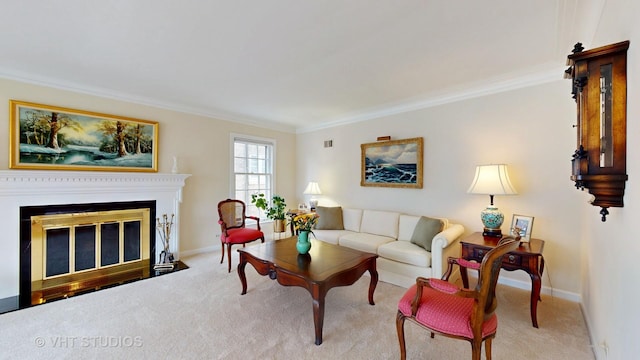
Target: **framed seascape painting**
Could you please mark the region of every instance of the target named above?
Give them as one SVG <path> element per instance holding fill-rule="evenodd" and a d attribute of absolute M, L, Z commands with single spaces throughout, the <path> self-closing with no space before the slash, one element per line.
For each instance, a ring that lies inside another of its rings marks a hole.
<path fill-rule="evenodd" d="M 10 100 L 10 169 L 56 170 L 107 171 L 157 172 L 158 147 L 158 122 L 151 121 L 32 103 Z"/>
<path fill-rule="evenodd" d="M 412 138 L 410 139 L 396 140 L 364 144 L 361 145 L 361 186 L 389 187 L 408 188 L 423 188 L 423 138 Z"/>

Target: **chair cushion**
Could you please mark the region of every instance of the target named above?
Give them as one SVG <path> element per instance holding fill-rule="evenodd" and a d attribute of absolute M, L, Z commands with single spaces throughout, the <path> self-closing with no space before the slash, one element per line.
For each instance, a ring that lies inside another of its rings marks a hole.
<path fill-rule="evenodd" d="M 223 231 L 221 237 L 222 242 L 232 244 L 240 244 L 245 243 L 259 239 L 264 237 L 263 232 L 256 229 L 246 228 L 229 229 L 227 237 Z"/>
<path fill-rule="evenodd" d="M 424 287 L 422 295 L 416 315 L 415 320 L 428 328 L 438 331 L 442 333 L 460 336 L 472 339 L 473 335 L 470 323 L 470 317 L 473 309 L 474 299 L 468 298 L 464 298 L 438 291 L 428 287 Z M 398 308 L 406 317 L 411 317 L 411 303 L 416 293 L 416 285 L 414 284 L 404 295 L 399 302 Z M 483 323 L 482 334 L 483 337 L 487 336 L 496 332 L 497 326 L 497 317 L 495 313 Z"/>
<path fill-rule="evenodd" d="M 315 229 L 322 230 L 344 230 L 343 220 L 342 207 L 326 207 L 318 206 L 316 208 L 316 212 L 319 216 L 319 217 L 315 226 Z"/>
<path fill-rule="evenodd" d="M 422 216 L 417 223 L 410 241 L 412 243 L 422 247 L 427 251 L 431 251 L 431 245 L 432 241 L 436 234 L 437 234 L 443 230 L 443 224 L 441 220 Z"/>
<path fill-rule="evenodd" d="M 481 263 L 467 260 L 462 258 L 458 258 L 457 261 L 461 266 L 472 269 L 477 270 L 479 270 L 481 265 Z"/>

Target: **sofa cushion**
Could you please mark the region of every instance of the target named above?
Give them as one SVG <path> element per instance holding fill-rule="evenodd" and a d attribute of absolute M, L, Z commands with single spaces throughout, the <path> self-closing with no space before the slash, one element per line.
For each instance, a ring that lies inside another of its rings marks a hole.
<path fill-rule="evenodd" d="M 420 216 L 412 215 L 401 214 L 399 218 L 399 225 L 398 240 L 401 240 L 409 242 L 412 236 L 416 225 L 420 219 Z"/>
<path fill-rule="evenodd" d="M 394 238 L 370 234 L 364 233 L 352 233 L 350 234 L 345 234 L 339 238 L 339 245 L 362 251 L 373 253 L 377 254 L 377 250 L 380 245 L 390 242 L 395 242 L 396 240 Z"/>
<path fill-rule="evenodd" d="M 318 206 L 316 208 L 316 212 L 319 216 L 316 224 L 314 229 L 323 230 L 344 230 L 342 208 L 340 207 L 326 207 Z"/>
<path fill-rule="evenodd" d="M 371 210 L 363 210 L 362 216 L 362 220 L 360 228 L 360 232 L 383 236 L 397 239 L 398 235 L 398 223 L 400 214 L 396 212 L 379 211 Z"/>
<path fill-rule="evenodd" d="M 378 255 L 383 258 L 403 263 L 421 267 L 431 267 L 431 253 L 426 251 L 417 245 L 413 244 L 408 241 L 395 241 L 378 246 Z"/>
<path fill-rule="evenodd" d="M 345 230 L 356 232 L 360 232 L 360 227 L 362 216 L 362 209 L 354 209 L 342 208 L 343 216 L 343 225 Z"/>
<path fill-rule="evenodd" d="M 415 215 L 401 214 L 399 220 L 399 225 L 398 240 L 406 241 L 410 241 L 414 231 L 416 225 L 422 216 L 418 215 Z M 433 217 L 433 218 L 441 220 L 443 224 L 443 231 L 449 227 L 449 223 L 447 218 Z"/>
<path fill-rule="evenodd" d="M 422 247 L 423 248 L 428 251 L 431 251 L 431 243 L 435 235 L 442 231 L 443 225 L 442 220 L 422 216 L 417 223 L 410 241 L 412 243 Z"/>
<path fill-rule="evenodd" d="M 313 236 L 317 239 L 329 243 L 336 245 L 339 243 L 339 238 L 347 234 L 353 234 L 354 232 L 346 230 L 322 230 L 314 229 L 313 232 Z"/>

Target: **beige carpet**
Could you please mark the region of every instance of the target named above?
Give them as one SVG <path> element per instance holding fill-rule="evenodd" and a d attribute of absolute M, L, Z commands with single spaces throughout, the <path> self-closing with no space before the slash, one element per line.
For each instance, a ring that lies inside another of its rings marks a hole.
<path fill-rule="evenodd" d="M 158 359 L 398 359 L 399 353 L 395 324 L 396 306 L 405 289 L 379 281 L 374 297 L 375 307 L 366 302 L 369 277 L 365 276 L 352 286 L 332 289 L 327 295 L 322 346 L 315 346 L 311 297 L 303 288 L 283 287 L 266 277 L 259 276 L 251 265 L 247 265 L 248 293 L 241 297 L 241 285 L 236 272 L 237 256 L 231 274 L 226 273 L 227 264 L 219 264 L 219 251 L 181 259 L 192 268 L 183 271 L 0 315 L 0 359 L 63 359 L 67 358 Z M 544 295 L 538 309 L 540 329 L 531 327 L 529 315 L 529 292 L 502 286 L 498 289 L 499 301 L 498 310 L 499 322 L 498 333 L 493 346 L 493 359 L 594 359 L 590 346 L 586 329 L 578 304 Z M 471 351 L 468 342 L 438 336 L 430 340 L 427 332 L 407 322 L 408 359 L 469 359 Z"/>

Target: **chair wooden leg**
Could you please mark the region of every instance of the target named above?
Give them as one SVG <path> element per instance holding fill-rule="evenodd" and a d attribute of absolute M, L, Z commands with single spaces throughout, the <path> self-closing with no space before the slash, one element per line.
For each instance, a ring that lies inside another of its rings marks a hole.
<path fill-rule="evenodd" d="M 482 340 L 478 341 L 474 340 L 471 341 L 472 349 L 472 360 L 481 360 Z"/>
<path fill-rule="evenodd" d="M 401 360 L 405 360 L 406 358 L 406 348 L 404 332 L 404 327 L 405 317 L 400 310 L 397 312 L 396 325 L 398 338 L 399 342 L 400 350 L 400 358 Z"/>
<path fill-rule="evenodd" d="M 492 356 L 492 352 L 491 348 L 492 342 L 492 338 L 488 338 L 485 342 L 486 360 L 491 360 Z"/>
<path fill-rule="evenodd" d="M 227 248 L 228 266 L 228 271 L 230 274 L 231 268 L 231 244 L 227 244 Z"/>

